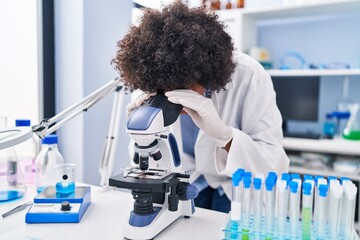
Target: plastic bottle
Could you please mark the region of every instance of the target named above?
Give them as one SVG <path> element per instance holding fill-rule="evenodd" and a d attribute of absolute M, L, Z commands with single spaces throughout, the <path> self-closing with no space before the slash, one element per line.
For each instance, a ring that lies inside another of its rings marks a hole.
<path fill-rule="evenodd" d="M 47 187 L 51 186 L 55 187 L 56 183 L 56 168 L 57 164 L 61 164 L 65 162 L 64 161 L 62 156 L 58 149 L 58 139 L 57 135 L 53 134 L 46 137 L 42 140 L 42 148 L 36 159 L 36 188 L 39 193 Z"/>
<path fill-rule="evenodd" d="M 335 133 L 335 122 L 334 118 L 333 113 L 327 113 L 326 115 L 326 119 L 323 126 L 323 134 L 324 138 L 328 139 L 332 139 Z"/>
<path fill-rule="evenodd" d="M 350 117 L 350 112 L 346 112 L 336 111 L 332 114 L 335 116 L 336 120 L 335 133 L 334 137 L 338 138 L 342 138 L 343 132 L 345 128 Z"/>
<path fill-rule="evenodd" d="M 35 137 L 32 137 L 32 138 L 22 143 L 15 146 L 14 147 L 17 154 L 18 160 L 18 167 L 20 167 L 22 171 L 24 178 L 25 183 L 27 184 L 31 183 L 35 183 L 35 159 L 38 153 L 38 143 Z M 18 119 L 16 120 L 15 121 L 15 126 L 18 127 L 30 127 L 32 122 L 28 119 Z"/>

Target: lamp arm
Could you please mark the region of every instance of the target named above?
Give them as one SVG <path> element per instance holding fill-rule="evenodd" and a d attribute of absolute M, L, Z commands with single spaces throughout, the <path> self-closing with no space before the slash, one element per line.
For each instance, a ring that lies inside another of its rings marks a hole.
<path fill-rule="evenodd" d="M 115 78 L 108 83 L 103 86 L 90 94 L 77 103 L 64 110 L 51 118 L 46 119 L 42 120 L 39 124 L 32 127 L 32 131 L 36 134 L 41 138 L 43 138 L 48 135 L 60 128 L 62 125 L 79 114 L 88 110 L 92 106 L 107 95 L 112 92 L 119 87 L 122 87 L 123 85 L 120 78 Z"/>

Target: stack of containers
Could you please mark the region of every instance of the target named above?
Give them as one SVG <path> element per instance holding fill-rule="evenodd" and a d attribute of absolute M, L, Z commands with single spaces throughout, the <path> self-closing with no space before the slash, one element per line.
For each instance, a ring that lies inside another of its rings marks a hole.
<path fill-rule="evenodd" d="M 356 185 L 348 178 L 344 178 L 328 177 L 327 179 L 321 176 L 314 176 L 306 175 L 302 178 L 297 174 L 290 174 L 284 173 L 278 180 L 278 175 L 274 172 L 269 172 L 265 179 L 262 174 L 257 174 L 252 178 L 253 173 L 247 172 L 243 169 L 239 169 L 233 175 L 233 194 L 230 213 L 225 228 L 223 229 L 223 239 L 264 239 L 268 240 L 273 239 L 329 239 L 333 240 L 338 239 L 354 239 L 354 228 L 355 206 L 357 191 Z"/>

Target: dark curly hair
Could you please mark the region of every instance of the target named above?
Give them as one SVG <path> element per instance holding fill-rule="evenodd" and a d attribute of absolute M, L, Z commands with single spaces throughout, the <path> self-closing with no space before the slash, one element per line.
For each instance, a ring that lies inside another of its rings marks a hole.
<path fill-rule="evenodd" d="M 117 43 L 118 50 L 116 56 L 111 62 L 121 74 L 124 84 L 132 89 L 140 89 L 146 92 L 167 91 L 178 89 L 189 88 L 196 84 L 213 91 L 223 89 L 228 82 L 235 67 L 232 57 L 234 48 L 231 37 L 224 30 L 224 25 L 217 21 L 218 15 L 209 12 L 203 7 L 191 8 L 180 2 L 176 2 L 164 7 L 161 12 L 153 9 L 145 9 L 139 25 L 131 27 L 129 33 Z"/>

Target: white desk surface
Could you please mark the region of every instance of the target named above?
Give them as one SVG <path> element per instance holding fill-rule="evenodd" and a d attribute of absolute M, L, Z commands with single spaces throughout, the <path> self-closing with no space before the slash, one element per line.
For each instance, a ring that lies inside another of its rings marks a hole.
<path fill-rule="evenodd" d="M 112 189 L 102 193 L 101 187 L 91 186 L 91 203 L 84 215 L 80 223 L 44 224 L 25 224 L 25 215 L 29 208 L 0 219 L 0 240 L 22 240 L 26 239 L 33 240 L 42 240 L 49 239 L 53 240 L 82 239 L 90 239 L 109 240 L 124 239 L 122 235 L 122 226 L 133 207 L 133 199 L 131 193 Z M 227 214 L 222 213 L 199 208 L 196 208 L 195 214 L 190 219 L 180 218 L 154 238 L 156 240 L 196 239 L 219 240 L 221 235 L 221 229 L 224 225 L 226 220 Z M 34 188 L 29 188 L 24 198 L 7 203 L 0 203 L 0 214 L 1 214 L 21 204 L 34 199 L 36 193 Z"/>

